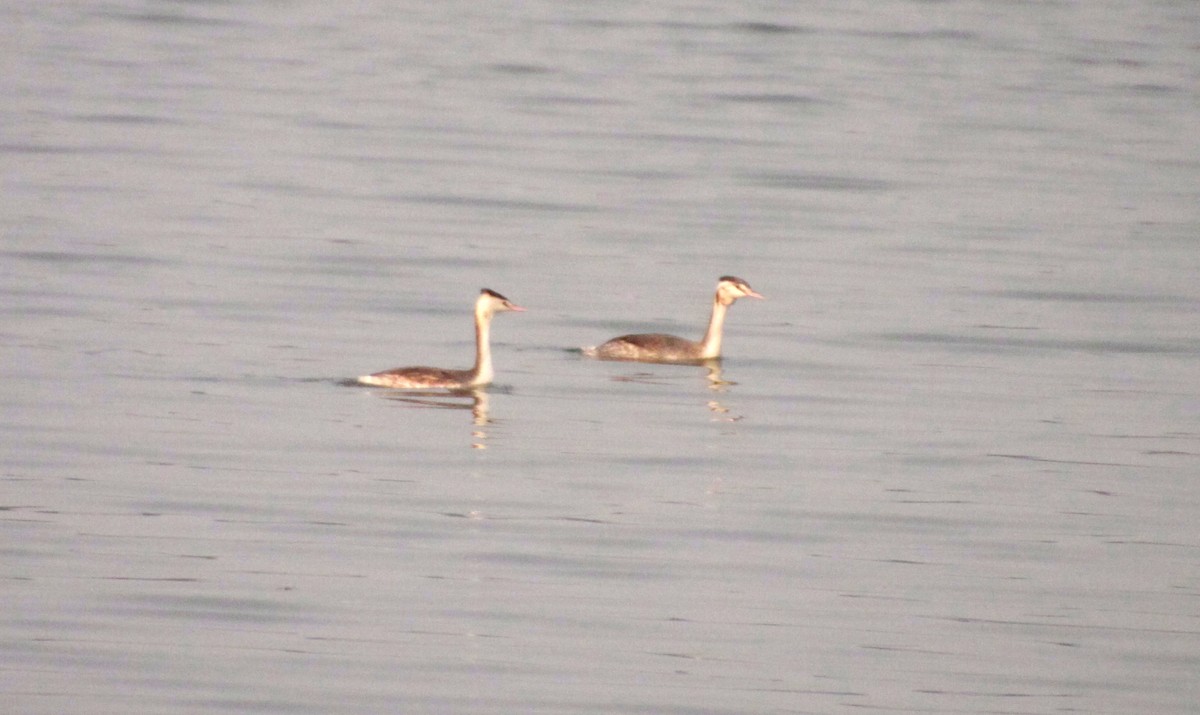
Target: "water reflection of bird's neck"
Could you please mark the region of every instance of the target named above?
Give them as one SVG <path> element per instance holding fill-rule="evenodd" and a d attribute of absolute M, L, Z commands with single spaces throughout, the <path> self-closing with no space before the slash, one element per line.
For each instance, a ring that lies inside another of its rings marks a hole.
<path fill-rule="evenodd" d="M 725 392 L 729 385 L 735 384 L 725 381 L 722 377 L 722 368 L 719 360 L 715 360 L 706 363 L 707 373 L 706 377 L 709 383 L 708 389 L 719 392 Z"/>
<path fill-rule="evenodd" d="M 489 416 L 489 397 L 487 391 L 480 389 L 475 389 L 470 392 L 473 401 L 471 409 L 473 417 L 473 424 L 479 426 L 487 425 L 490 421 Z"/>
<path fill-rule="evenodd" d="M 472 439 L 471 448 L 476 449 L 487 449 L 485 442 L 489 437 L 485 426 L 490 424 L 489 409 L 489 396 L 485 389 L 475 389 L 470 392 L 472 399 L 471 409 L 473 417 L 472 422 L 475 428 L 471 432 Z"/>
<path fill-rule="evenodd" d="M 708 387 L 711 392 L 726 393 L 736 382 L 724 380 L 720 360 L 715 360 L 705 364 L 707 371 L 706 377 L 708 381 Z M 705 406 L 714 414 L 713 421 L 728 422 L 736 422 L 742 419 L 742 415 L 730 415 L 730 408 L 717 399 L 709 399 Z"/>

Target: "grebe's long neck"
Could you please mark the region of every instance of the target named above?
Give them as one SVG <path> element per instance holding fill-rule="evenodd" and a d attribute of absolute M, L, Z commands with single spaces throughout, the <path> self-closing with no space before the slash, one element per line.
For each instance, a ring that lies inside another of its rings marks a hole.
<path fill-rule="evenodd" d="M 475 385 L 483 385 L 491 382 L 494 376 L 490 347 L 490 324 L 492 316 L 491 311 L 477 310 L 475 314 L 476 349 L 476 357 L 474 366 L 472 370 L 472 378 L 471 383 Z"/>
<path fill-rule="evenodd" d="M 720 356 L 723 333 L 723 325 L 726 316 L 728 305 L 722 301 L 719 291 L 714 298 L 711 316 L 707 330 L 701 343 L 700 359 L 712 359 Z"/>

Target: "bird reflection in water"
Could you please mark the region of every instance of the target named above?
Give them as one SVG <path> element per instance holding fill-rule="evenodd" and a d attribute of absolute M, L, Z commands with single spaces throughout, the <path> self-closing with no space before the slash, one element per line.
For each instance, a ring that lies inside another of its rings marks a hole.
<path fill-rule="evenodd" d="M 729 388 L 739 383 L 724 379 L 720 358 L 690 362 L 689 364 L 704 368 L 708 391 L 716 393 L 727 393 Z M 642 384 L 667 384 L 671 381 L 664 376 L 649 372 L 636 372 L 623 375 L 616 375 L 610 378 L 614 381 Z M 717 399 L 710 399 L 705 402 L 707 409 L 713 413 L 712 421 L 721 422 L 736 422 L 743 419 L 744 415 L 732 414 L 731 409 Z"/>
<path fill-rule="evenodd" d="M 720 360 L 715 360 L 705 364 L 707 370 L 708 390 L 717 393 L 726 393 L 729 388 L 738 383 L 723 379 Z M 706 406 L 713 414 L 712 421 L 725 422 L 736 422 L 743 419 L 743 415 L 737 415 L 731 414 L 730 409 L 717 399 L 709 399 Z"/>
<path fill-rule="evenodd" d="M 486 449 L 484 442 L 488 437 L 486 426 L 492 422 L 489 416 L 489 395 L 485 389 L 476 389 L 420 392 L 408 391 L 389 392 L 384 395 L 385 399 L 406 403 L 417 407 L 435 409 L 451 409 L 470 410 L 472 414 L 472 423 L 475 428 L 471 433 L 473 441 L 471 445 L 472 449 Z"/>

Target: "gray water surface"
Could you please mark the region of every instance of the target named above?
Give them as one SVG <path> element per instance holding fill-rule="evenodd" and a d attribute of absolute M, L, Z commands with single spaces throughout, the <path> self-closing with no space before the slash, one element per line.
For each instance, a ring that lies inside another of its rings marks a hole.
<path fill-rule="evenodd" d="M 1193 713 L 1200 698 L 1200 249 L 1200 8 L 1191 2 L 1019 3 L 276 3 L 119 1 L 11 4 L 0 10 L 0 231 L 0 529 L 0 694 L 12 713 L 824 713 L 854 711 L 968 713 Z M 620 333 L 662 331 L 699 337 L 718 275 L 740 275 L 768 298 L 731 308 L 721 369 L 586 361 L 576 350 Z M 404 364 L 470 365 L 472 300 L 486 286 L 530 309 L 495 319 L 496 385 L 476 396 L 411 395 L 342 386 L 343 379 Z"/>

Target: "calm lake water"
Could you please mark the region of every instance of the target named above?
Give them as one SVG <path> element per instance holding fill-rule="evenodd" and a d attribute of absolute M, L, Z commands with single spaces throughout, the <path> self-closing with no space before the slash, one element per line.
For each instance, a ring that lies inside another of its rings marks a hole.
<path fill-rule="evenodd" d="M 1200 695 L 1200 6 L 1193 2 L 999 3 L 964 2 L 386 3 L 113 1 L 9 4 L 0 9 L 0 229 L 0 479 L 0 695 L 11 713 L 833 713 L 1194 713 Z M 732 307 L 722 369 L 585 361 L 576 349 L 624 332 L 701 333 L 717 276 L 740 275 L 768 298 Z M 498 316 L 493 329 L 497 384 L 474 398 L 343 387 L 342 379 L 403 364 L 470 365 L 472 302 L 482 286 L 504 293 L 529 311 Z"/>

